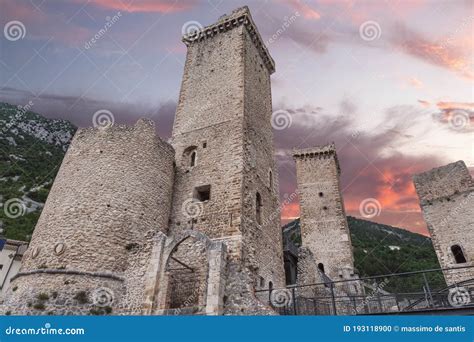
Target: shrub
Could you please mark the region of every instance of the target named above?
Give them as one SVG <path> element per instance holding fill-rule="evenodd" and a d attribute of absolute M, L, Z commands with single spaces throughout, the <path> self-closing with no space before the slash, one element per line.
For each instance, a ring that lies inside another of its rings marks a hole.
<path fill-rule="evenodd" d="M 41 301 L 45 301 L 49 300 L 49 298 L 48 294 L 44 293 L 40 293 L 37 295 L 37 299 Z"/>
<path fill-rule="evenodd" d="M 45 306 L 43 302 L 37 302 L 39 303 L 35 303 L 33 306 L 33 308 L 37 310 L 41 310 L 41 311 L 45 309 Z"/>

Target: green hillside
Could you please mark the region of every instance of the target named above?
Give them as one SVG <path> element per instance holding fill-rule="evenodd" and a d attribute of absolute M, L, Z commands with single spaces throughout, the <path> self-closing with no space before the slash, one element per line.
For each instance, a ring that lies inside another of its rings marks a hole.
<path fill-rule="evenodd" d="M 361 277 L 367 277 L 387 274 L 408 272 L 440 268 L 432 243 L 430 238 L 398 228 L 348 216 L 348 222 L 351 235 L 356 269 Z M 402 277 L 392 277 L 384 289 L 391 292 L 402 292 L 419 291 L 423 288 L 424 282 L 422 275 Z M 299 219 L 289 223 L 283 227 L 283 233 L 297 245 L 301 245 Z M 430 287 L 435 288 L 440 288 L 445 286 L 444 278 L 440 272 L 426 274 Z"/>
<path fill-rule="evenodd" d="M 55 120 L 47 119 L 40 115 L 23 108 L 0 102 L 0 200 L 2 208 L 0 212 L 0 224 L 7 238 L 22 240 L 29 240 L 44 203 L 71 139 L 76 129 L 72 124 L 64 120 Z"/>

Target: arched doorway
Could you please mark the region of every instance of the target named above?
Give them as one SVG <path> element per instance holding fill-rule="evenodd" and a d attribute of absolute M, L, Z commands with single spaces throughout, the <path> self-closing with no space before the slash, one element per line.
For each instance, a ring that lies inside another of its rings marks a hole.
<path fill-rule="evenodd" d="M 166 309 L 177 309 L 191 311 L 188 313 L 193 313 L 203 310 L 206 305 L 207 288 L 208 264 L 207 252 L 205 243 L 191 236 L 189 236 L 175 246 L 168 259 L 165 271 L 168 277 L 168 282 L 166 298 Z"/>

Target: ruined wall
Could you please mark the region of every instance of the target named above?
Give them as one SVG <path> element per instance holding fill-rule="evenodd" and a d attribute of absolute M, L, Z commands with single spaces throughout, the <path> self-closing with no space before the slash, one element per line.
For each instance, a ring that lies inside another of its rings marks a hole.
<path fill-rule="evenodd" d="M 464 162 L 458 161 L 414 176 L 414 184 L 419 197 L 423 215 L 427 224 L 438 259 L 442 268 L 447 268 L 469 266 L 474 266 L 474 183 Z M 474 278 L 474 267 L 455 271 L 448 271 L 444 272 L 447 283 L 452 284 L 469 279 Z M 461 247 L 466 263 L 457 263 L 451 248 L 456 245 Z"/>
<path fill-rule="evenodd" d="M 140 313 L 144 298 L 143 278 L 150 258 L 153 236 L 158 232 L 166 232 L 170 210 L 174 172 L 173 167 L 174 154 L 171 146 L 156 137 L 152 121 L 140 120 L 133 127 L 121 126 L 81 129 L 77 132 L 64 159 L 35 230 L 28 250 L 25 254 L 20 272 L 12 283 L 12 290 L 7 296 L 6 305 L 12 313 L 42 314 L 49 312 L 56 314 L 87 313 L 91 310 L 100 310 L 107 305 L 114 314 L 131 313 Z M 38 301 L 42 302 L 43 309 L 33 307 Z"/>
<path fill-rule="evenodd" d="M 351 240 L 340 190 L 339 177 L 340 172 L 334 144 L 293 152 L 296 163 L 298 189 L 300 201 L 300 211 L 302 246 L 308 248 L 312 253 L 317 264 L 323 264 L 325 272 L 333 281 L 339 280 L 346 277 L 348 269 L 354 272 L 354 265 Z"/>

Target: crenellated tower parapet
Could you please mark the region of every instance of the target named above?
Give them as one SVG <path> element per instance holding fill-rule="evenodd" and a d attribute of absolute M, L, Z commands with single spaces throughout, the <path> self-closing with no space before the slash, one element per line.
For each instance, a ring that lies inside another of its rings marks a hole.
<path fill-rule="evenodd" d="M 263 41 L 253 20 L 247 6 L 244 6 L 235 10 L 230 14 L 221 16 L 217 22 L 198 30 L 186 34 L 182 37 L 182 41 L 188 46 L 196 42 L 199 42 L 213 37 L 219 34 L 233 29 L 240 26 L 245 27 L 257 49 L 259 54 L 267 68 L 270 74 L 275 73 L 275 63 Z"/>

